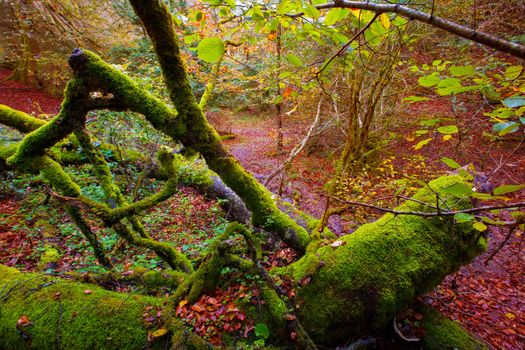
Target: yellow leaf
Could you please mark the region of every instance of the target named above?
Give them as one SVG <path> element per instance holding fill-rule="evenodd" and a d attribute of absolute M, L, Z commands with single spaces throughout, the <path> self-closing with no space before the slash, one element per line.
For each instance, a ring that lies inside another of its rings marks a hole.
<path fill-rule="evenodd" d="M 168 333 L 168 330 L 165 328 L 161 328 L 157 330 L 152 333 L 152 335 L 155 339 L 156 338 L 160 337 Z"/>
<path fill-rule="evenodd" d="M 443 135 L 443 141 L 447 141 L 451 139 L 452 137 L 452 135 Z"/>
<path fill-rule="evenodd" d="M 355 17 L 360 18 L 361 12 L 361 10 L 355 9 L 350 9 L 350 10 Z"/>
<path fill-rule="evenodd" d="M 506 313 L 505 315 L 507 318 L 512 320 L 513 319 L 516 317 L 513 313 Z"/>
<path fill-rule="evenodd" d="M 380 17 L 380 21 L 384 28 L 388 30 L 390 28 L 391 24 L 390 20 L 387 14 L 386 13 L 382 13 Z"/>

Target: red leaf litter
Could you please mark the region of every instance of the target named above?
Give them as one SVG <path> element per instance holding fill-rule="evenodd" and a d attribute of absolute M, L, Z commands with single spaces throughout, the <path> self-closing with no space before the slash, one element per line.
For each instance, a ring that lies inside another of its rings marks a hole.
<path fill-rule="evenodd" d="M 0 70 L 0 104 L 3 104 L 15 109 L 34 115 L 47 114 L 54 114 L 58 113 L 60 105 L 60 99 L 48 95 L 36 89 L 12 80 L 4 80 L 11 75 L 11 71 L 7 70 Z"/>
<path fill-rule="evenodd" d="M 29 231 L 25 229 L 20 229 L 16 227 L 19 219 L 9 220 L 16 217 L 18 205 L 14 200 L 4 199 L 0 198 L 0 263 L 9 266 L 25 265 L 25 270 L 32 270 L 36 267 L 36 262 L 31 256 L 33 249 L 37 244 L 29 234 Z"/>

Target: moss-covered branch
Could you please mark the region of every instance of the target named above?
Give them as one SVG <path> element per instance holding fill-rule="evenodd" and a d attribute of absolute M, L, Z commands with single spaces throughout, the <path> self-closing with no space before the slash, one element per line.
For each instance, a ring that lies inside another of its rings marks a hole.
<path fill-rule="evenodd" d="M 422 338 L 422 345 L 425 350 L 460 349 L 461 350 L 488 350 L 489 347 L 463 329 L 457 321 L 452 321 L 447 318 L 431 307 L 427 306 L 418 306 L 418 311 L 422 313 L 423 317 L 422 324 L 424 330 L 424 334 Z"/>
<path fill-rule="evenodd" d="M 199 102 L 199 106 L 202 111 L 205 112 L 207 108 L 209 101 L 215 87 L 216 83 L 220 70 L 221 64 L 225 53 L 224 51 L 220 58 L 213 66 L 211 71 L 211 75 Z"/>
<path fill-rule="evenodd" d="M 92 53 L 79 51 L 74 52 L 70 59 L 70 64 L 78 76 L 89 81 L 92 86 L 107 89 L 117 98 L 135 111 L 144 114 L 154 127 L 203 155 L 209 167 L 219 175 L 225 183 L 239 195 L 252 213 L 252 220 L 254 224 L 277 233 L 283 240 L 300 252 L 304 252 L 310 239 L 306 231 L 278 209 L 273 200 L 271 193 L 267 190 L 233 158 L 222 144 L 219 136 L 206 120 L 191 90 L 185 66 L 180 55 L 171 15 L 161 1 L 132 0 L 131 3 L 151 38 L 161 66 L 171 98 L 178 113 L 173 112 L 162 103 L 145 92 L 123 74 L 103 62 Z"/>
<path fill-rule="evenodd" d="M 40 127 L 46 124 L 46 121 L 32 116 L 20 111 L 11 108 L 5 105 L 0 104 L 0 123 L 12 128 L 16 129 L 22 133 L 28 133 L 35 130 Z"/>

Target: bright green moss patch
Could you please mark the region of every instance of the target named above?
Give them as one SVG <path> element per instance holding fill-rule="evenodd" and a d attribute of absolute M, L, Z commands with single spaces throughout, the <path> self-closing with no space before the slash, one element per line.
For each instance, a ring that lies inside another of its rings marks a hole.
<path fill-rule="evenodd" d="M 70 282 L 48 276 L 31 273 L 21 273 L 14 269 L 0 265 L 0 348 L 11 349 L 141 349 L 148 345 L 147 335 L 148 331 L 143 323 L 143 314 L 146 306 L 162 306 L 163 299 L 142 296 L 116 293 L 107 291 L 92 285 Z M 21 316 L 26 316 L 32 325 L 19 327 L 30 341 L 24 340 L 17 328 L 17 323 Z M 164 348 L 165 344 L 153 344 L 153 347 Z"/>
<path fill-rule="evenodd" d="M 425 332 L 422 341 L 424 350 L 452 350 L 456 349 L 461 350 L 488 350 L 489 348 L 479 340 L 472 336 L 460 326 L 458 322 L 451 321 L 431 307 L 425 306 L 419 310 L 424 314 L 423 323 L 424 330 Z"/>
<path fill-rule="evenodd" d="M 46 244 L 44 253 L 42 255 L 38 264 L 38 268 L 39 270 L 43 270 L 50 264 L 58 262 L 60 260 L 61 256 L 57 248 L 54 247 Z"/>

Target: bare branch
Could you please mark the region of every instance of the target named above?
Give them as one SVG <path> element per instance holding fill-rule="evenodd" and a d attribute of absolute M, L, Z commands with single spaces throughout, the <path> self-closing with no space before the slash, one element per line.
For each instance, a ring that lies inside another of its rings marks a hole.
<path fill-rule="evenodd" d="M 484 206 L 455 211 L 451 210 L 441 210 L 437 212 L 406 211 L 400 211 L 388 208 L 380 207 L 372 204 L 359 202 L 355 201 L 349 201 L 338 198 L 337 197 L 328 195 L 331 198 L 340 202 L 350 205 L 366 207 L 374 210 L 382 212 L 391 213 L 395 215 L 409 215 L 425 217 L 453 216 L 456 214 L 466 214 L 475 213 L 492 210 L 499 209 L 503 209 L 518 208 L 525 207 L 525 201 L 506 204 L 504 205 L 494 205 Z"/>
<path fill-rule="evenodd" d="M 396 13 L 404 17 L 422 22 L 441 29 L 453 34 L 472 41 L 485 45 L 501 52 L 506 53 L 525 60 L 525 46 L 491 35 L 437 16 L 397 4 L 379 4 L 371 2 L 357 1 L 336 0 L 332 3 L 328 3 L 315 6 L 318 9 L 343 8 L 359 9 L 372 11 L 377 14 L 388 13 Z M 288 15 L 291 17 L 299 17 L 305 15 L 302 13 Z"/>
<path fill-rule="evenodd" d="M 264 187 L 268 185 L 272 179 L 285 169 L 290 163 L 304 148 L 310 138 L 313 131 L 318 124 L 321 110 L 322 99 L 318 103 L 317 113 L 314 121 L 311 125 L 305 137 L 301 143 L 293 149 L 288 158 L 276 169 L 267 177 L 264 183 Z"/>
<path fill-rule="evenodd" d="M 376 13 L 374 17 L 360 30 L 346 43 L 339 49 L 337 53 L 330 58 L 316 74 L 318 75 L 322 73 L 335 58 L 339 56 L 347 49 L 349 45 L 353 42 L 371 26 L 375 21 L 379 15 L 379 13 Z"/>

